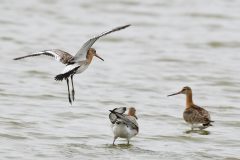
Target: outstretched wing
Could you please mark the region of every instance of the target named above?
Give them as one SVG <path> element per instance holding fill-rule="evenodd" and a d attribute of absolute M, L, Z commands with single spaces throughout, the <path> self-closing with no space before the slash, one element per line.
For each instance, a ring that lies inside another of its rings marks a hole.
<path fill-rule="evenodd" d="M 37 56 L 44 55 L 53 57 L 58 61 L 64 63 L 62 64 L 67 64 L 73 57 L 72 55 L 64 51 L 57 49 L 54 49 L 50 50 L 46 50 L 38 52 L 28 55 L 20 57 L 14 58 L 14 60 L 17 60 L 25 58 Z"/>
<path fill-rule="evenodd" d="M 74 62 L 86 60 L 86 58 L 87 52 L 92 45 L 100 38 L 104 36 L 113 32 L 121 30 L 130 26 L 130 23 L 129 25 L 125 25 L 123 26 L 117 27 L 109 31 L 104 32 L 99 35 L 96 36 L 90 39 L 86 42 L 85 42 L 81 48 L 74 57 L 71 61 L 72 62 Z"/>

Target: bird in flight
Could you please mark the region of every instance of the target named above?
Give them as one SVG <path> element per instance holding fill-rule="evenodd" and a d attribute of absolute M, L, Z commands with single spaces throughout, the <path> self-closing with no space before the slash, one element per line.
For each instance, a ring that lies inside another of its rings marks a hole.
<path fill-rule="evenodd" d="M 68 89 L 68 96 L 69 102 L 71 105 L 73 100 L 74 102 L 75 97 L 75 93 L 73 81 L 73 75 L 81 73 L 86 70 L 92 61 L 92 60 L 94 56 L 104 61 L 96 52 L 95 48 L 91 48 L 92 46 L 98 39 L 111 33 L 117 31 L 124 29 L 130 26 L 130 24 L 126 25 L 117 27 L 93 37 L 83 44 L 83 45 L 80 49 L 76 54 L 75 56 L 74 56 L 67 52 L 57 49 L 46 50 L 38 52 L 28 55 L 20 57 L 14 58 L 14 60 L 19 60 L 25 58 L 43 55 L 54 57 L 55 59 L 56 60 L 62 63 L 66 66 L 61 73 L 55 76 L 55 80 L 57 81 L 61 81 L 64 79 L 66 80 Z M 69 78 L 71 78 L 72 89 L 71 94 L 72 94 L 72 98 L 71 99 L 69 83 Z"/>

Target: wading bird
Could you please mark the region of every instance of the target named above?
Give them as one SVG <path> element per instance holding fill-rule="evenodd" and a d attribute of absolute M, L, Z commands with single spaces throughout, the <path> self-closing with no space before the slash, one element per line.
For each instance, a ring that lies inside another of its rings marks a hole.
<path fill-rule="evenodd" d="M 82 73 L 85 69 L 86 70 L 92 61 L 93 57 L 95 56 L 104 61 L 101 57 L 97 54 L 95 49 L 90 47 L 98 40 L 98 39 L 104 36 L 113 32 L 118 31 L 130 26 L 131 25 L 126 25 L 118 27 L 117 27 L 109 31 L 103 32 L 103 33 L 92 38 L 85 42 L 78 52 L 77 52 L 75 56 L 73 56 L 70 54 L 66 52 L 59 49 L 56 49 L 46 50 L 38 52 L 28 55 L 16 58 L 13 60 L 17 60 L 29 57 L 44 55 L 53 57 L 58 61 L 66 65 L 66 66 L 62 72 L 56 76 L 55 75 L 55 80 L 60 81 L 64 79 L 66 80 L 68 89 L 68 98 L 71 105 L 73 100 L 74 101 L 75 92 L 73 82 L 73 76 L 76 74 Z M 69 81 L 69 77 L 71 78 L 72 90 L 72 100 L 70 94 Z"/>
<path fill-rule="evenodd" d="M 124 114 L 126 110 L 126 107 L 119 107 L 121 108 L 116 108 L 112 110 L 110 110 L 109 118 L 112 124 L 112 128 L 114 136 L 113 144 L 114 146 L 115 141 L 118 137 L 127 139 L 127 144 L 129 144 L 130 139 L 138 134 L 139 130 L 138 124 L 137 122 L 136 109 L 132 107 L 129 108 L 127 116 L 126 114 Z"/>
<path fill-rule="evenodd" d="M 201 130 L 213 125 L 210 123 L 215 121 L 211 121 L 209 112 L 203 108 L 200 107 L 194 104 L 192 98 L 192 91 L 190 87 L 186 86 L 187 87 L 182 87 L 184 88 L 180 91 L 176 93 L 168 95 L 169 96 L 171 96 L 181 94 L 185 94 L 186 96 L 186 108 L 183 114 L 183 117 L 185 121 L 191 125 L 191 129 L 198 128 Z"/>

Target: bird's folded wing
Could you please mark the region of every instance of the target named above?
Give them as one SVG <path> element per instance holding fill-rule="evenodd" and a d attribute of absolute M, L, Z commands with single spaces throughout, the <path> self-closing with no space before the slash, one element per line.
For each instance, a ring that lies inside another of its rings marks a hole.
<path fill-rule="evenodd" d="M 92 45 L 100 38 L 104 36 L 113 32 L 118 31 L 130 26 L 131 25 L 125 25 L 123 26 L 117 27 L 109 31 L 104 32 L 99 35 L 96 36 L 90 39 L 86 42 L 83 45 L 71 61 L 72 63 L 84 60 L 86 59 L 87 52 Z"/>
<path fill-rule="evenodd" d="M 64 51 L 57 49 L 53 49 L 51 50 L 46 50 L 38 52 L 24 56 L 20 57 L 14 58 L 14 60 L 19 60 L 25 58 L 31 57 L 44 55 L 53 57 L 58 61 L 64 64 L 67 64 L 73 57 L 72 55 Z"/>
<path fill-rule="evenodd" d="M 133 128 L 133 129 L 137 129 L 138 131 L 138 125 L 135 118 L 131 116 L 128 116 L 124 114 L 114 113 L 116 116 L 118 118 L 124 121 L 127 126 Z"/>
<path fill-rule="evenodd" d="M 192 108 L 184 113 L 184 114 L 188 115 L 186 114 L 191 114 L 191 116 L 185 116 L 188 117 L 189 120 L 196 123 L 209 123 L 210 121 L 210 116 L 208 112 L 209 111 L 207 111 L 204 109 L 200 107 L 194 107 Z"/>
<path fill-rule="evenodd" d="M 138 124 L 136 118 L 132 116 L 127 116 L 127 118 L 132 122 L 130 123 L 135 125 L 132 125 L 132 129 L 133 128 L 138 130 Z"/>

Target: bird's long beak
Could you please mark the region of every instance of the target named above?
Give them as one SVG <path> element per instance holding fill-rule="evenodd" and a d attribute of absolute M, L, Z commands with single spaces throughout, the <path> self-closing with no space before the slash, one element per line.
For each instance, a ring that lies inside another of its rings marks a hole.
<path fill-rule="evenodd" d="M 133 116 L 137 119 L 139 118 L 135 115 Z"/>
<path fill-rule="evenodd" d="M 98 54 L 95 54 L 95 56 L 103 61 L 104 61 L 103 57 L 102 59 Z"/>
<path fill-rule="evenodd" d="M 172 96 L 177 95 L 182 93 L 180 90 L 179 92 L 168 95 L 168 96 Z"/>

